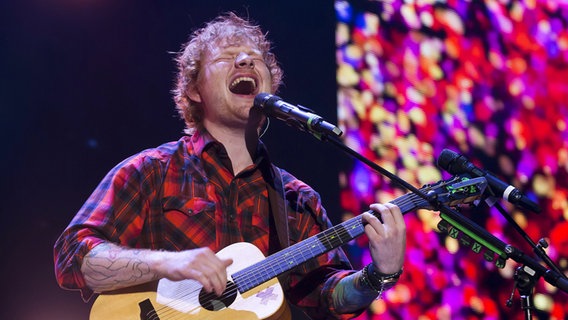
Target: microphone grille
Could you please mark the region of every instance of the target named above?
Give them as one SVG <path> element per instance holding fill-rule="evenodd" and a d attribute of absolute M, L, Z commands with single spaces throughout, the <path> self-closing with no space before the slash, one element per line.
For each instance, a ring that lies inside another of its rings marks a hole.
<path fill-rule="evenodd" d="M 437 160 L 437 166 L 451 174 L 457 174 L 461 172 L 455 172 L 453 171 L 457 171 L 452 169 L 452 164 L 455 160 L 459 158 L 460 156 L 459 154 L 453 151 L 448 149 L 444 149 L 440 154 Z"/>
<path fill-rule="evenodd" d="M 260 93 L 255 96 L 253 105 L 256 107 L 263 108 L 265 108 L 265 104 L 272 98 L 277 96 L 267 93 Z"/>

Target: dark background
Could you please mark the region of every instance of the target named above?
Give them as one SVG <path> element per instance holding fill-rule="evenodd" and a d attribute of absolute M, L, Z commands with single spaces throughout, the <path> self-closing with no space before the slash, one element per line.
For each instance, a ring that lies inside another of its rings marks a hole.
<path fill-rule="evenodd" d="M 178 119 L 170 93 L 175 73 L 173 55 L 187 39 L 190 32 L 218 14 L 230 10 L 249 17 L 261 25 L 275 45 L 274 49 L 285 72 L 285 85 L 278 94 L 289 101 L 311 107 L 330 122 L 336 121 L 336 99 L 334 37 L 335 23 L 333 2 L 288 1 L 237 1 L 63 0 L 0 1 L 0 125 L 2 174 L 0 189 L 2 195 L 0 232 L 4 297 L 0 311 L 0 319 L 86 319 L 91 305 L 82 303 L 79 293 L 60 289 L 54 278 L 52 248 L 56 239 L 106 172 L 123 159 L 141 150 L 178 139 L 184 124 Z M 339 215 L 338 171 L 350 163 L 349 158 L 331 146 L 274 120 L 265 139 L 276 163 L 310 184 L 320 192 L 333 221 L 337 222 Z"/>

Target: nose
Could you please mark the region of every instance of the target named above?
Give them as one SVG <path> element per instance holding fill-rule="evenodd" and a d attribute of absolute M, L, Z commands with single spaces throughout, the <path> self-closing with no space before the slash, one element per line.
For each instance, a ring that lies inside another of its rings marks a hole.
<path fill-rule="evenodd" d="M 235 62 L 235 67 L 238 68 L 254 68 L 254 61 L 251 56 L 243 52 L 242 52 L 236 57 Z"/>

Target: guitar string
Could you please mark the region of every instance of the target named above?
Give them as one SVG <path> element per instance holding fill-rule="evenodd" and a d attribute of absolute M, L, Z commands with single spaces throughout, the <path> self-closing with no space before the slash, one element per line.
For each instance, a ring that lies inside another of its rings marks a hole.
<path fill-rule="evenodd" d="M 304 256 L 303 252 L 310 252 L 310 258 L 311 258 L 324 253 L 329 248 L 325 245 L 327 244 L 333 247 L 338 247 L 337 242 L 343 243 L 343 237 L 349 234 L 349 230 L 353 230 L 352 226 L 361 226 L 362 224 L 360 219 L 354 219 L 341 224 L 342 228 L 334 228 L 324 231 L 324 237 L 311 237 L 302 242 L 300 242 L 298 246 L 290 247 L 286 255 L 280 258 L 276 257 L 269 257 L 267 261 L 264 263 L 268 268 L 265 268 L 260 265 L 254 265 L 235 274 L 237 277 L 241 278 L 248 287 L 254 287 L 254 282 L 259 281 L 256 279 L 258 274 L 264 275 L 263 271 L 269 268 L 274 270 L 277 269 L 279 273 L 287 271 L 288 267 L 283 267 L 283 262 L 292 261 L 294 262 L 289 264 L 298 264 L 298 261 L 303 262 L 307 260 Z M 254 275 L 255 279 L 250 279 L 250 275 Z M 337 238 L 331 239 L 330 236 L 337 236 Z M 298 256 L 299 253 L 301 257 Z"/>
<path fill-rule="evenodd" d="M 221 300 L 225 297 L 230 297 L 237 294 L 240 286 L 237 283 L 246 285 L 249 290 L 273 278 L 273 277 L 258 282 L 258 274 L 265 276 L 271 274 L 266 270 L 270 267 L 273 273 L 282 273 L 283 271 L 280 266 L 280 272 L 275 272 L 274 268 L 281 265 L 285 260 L 271 257 L 266 258 L 270 261 L 263 261 L 233 274 L 232 277 L 235 283 L 234 288 L 225 291 L 220 298 L 214 293 L 207 293 L 203 295 L 203 301 L 208 302 L 216 300 Z M 330 239 L 325 238 L 332 247 L 330 251 L 342 245 L 346 242 L 343 237 L 347 235 L 351 237 L 350 241 L 356 237 L 360 236 L 364 231 L 352 237 L 349 231 L 363 226 L 360 215 L 329 229 L 324 230 L 322 234 L 326 233 L 331 234 L 335 233 L 338 237 L 335 241 L 339 240 L 342 242 L 338 244 L 332 243 Z M 176 290 L 175 301 L 166 306 L 161 307 L 155 310 L 160 319 L 168 313 L 178 311 L 171 308 L 175 307 L 184 303 L 182 299 L 193 296 L 202 290 L 202 286 L 201 288 L 188 290 L 181 288 Z M 289 254 L 293 255 L 302 254 L 302 262 L 308 261 L 303 256 L 302 252 L 306 251 L 310 251 L 314 244 L 319 245 L 319 250 L 323 246 L 324 251 L 315 253 L 318 255 L 312 254 L 312 258 L 329 251 L 316 235 L 309 238 L 299 243 L 299 246 L 292 246 Z M 398 206 L 404 207 L 416 201 L 414 194 L 407 194 L 393 200 Z M 187 312 L 195 310 L 202 306 L 199 306 Z M 337 228 L 342 225 L 344 228 Z M 267 265 L 263 268 L 261 265 Z M 355 231 L 360 232 L 360 230 Z"/>
<path fill-rule="evenodd" d="M 180 309 L 184 309 L 183 306 L 185 302 L 182 298 L 187 297 L 189 293 L 182 287 L 178 287 L 174 292 L 172 296 L 174 300 L 169 302 L 165 307 L 159 308 L 156 312 L 160 311 L 160 319 L 164 318 L 173 319 L 173 317 L 169 317 L 168 314 L 174 314 L 174 316 L 180 312 L 176 307 L 180 306 Z M 192 312 L 200 308 L 202 306 L 200 305 L 188 310 L 181 315 Z M 189 292 L 190 296 L 194 292 L 198 292 L 202 289 L 200 288 Z M 163 312 L 160 310 L 167 310 Z"/>

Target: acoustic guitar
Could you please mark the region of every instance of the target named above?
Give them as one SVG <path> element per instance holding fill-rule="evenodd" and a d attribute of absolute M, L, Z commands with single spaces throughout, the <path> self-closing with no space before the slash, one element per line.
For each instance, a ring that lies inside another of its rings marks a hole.
<path fill-rule="evenodd" d="M 249 243 L 235 243 L 216 253 L 221 258 L 232 258 L 234 262 L 227 269 L 228 277 L 227 288 L 221 296 L 206 292 L 200 283 L 194 280 L 174 281 L 163 279 L 159 281 L 156 289 L 122 293 L 100 294 L 91 308 L 90 320 L 129 319 L 155 320 L 176 319 L 215 319 L 219 320 L 266 319 L 291 319 L 291 313 L 285 300 L 283 291 L 276 277 L 307 261 L 342 245 L 363 234 L 364 225 L 360 216 L 357 216 L 282 250 L 266 258 L 259 249 Z M 436 203 L 454 207 L 466 203 L 471 203 L 481 197 L 487 184 L 484 178 L 471 178 L 460 176 L 455 177 L 425 186 L 420 190 Z M 400 207 L 403 214 L 417 209 L 435 209 L 430 202 L 415 194 L 409 193 L 390 201 Z"/>

